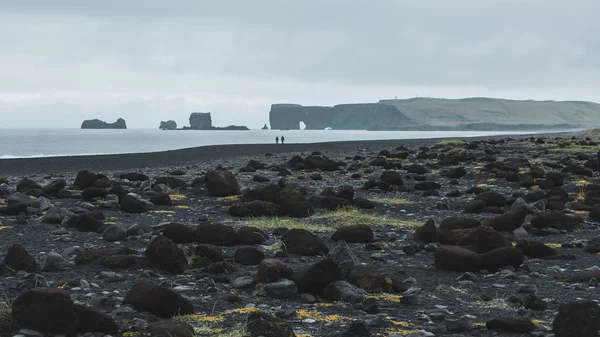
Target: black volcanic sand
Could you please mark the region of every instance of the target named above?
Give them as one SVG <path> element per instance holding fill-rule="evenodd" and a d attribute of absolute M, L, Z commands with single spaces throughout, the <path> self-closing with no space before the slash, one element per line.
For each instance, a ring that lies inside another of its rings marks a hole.
<path fill-rule="evenodd" d="M 191 299 L 196 314 L 174 318 L 194 325 L 197 336 L 244 336 L 248 315 L 257 310 L 269 312 L 290 325 L 298 336 L 332 336 L 344 333 L 353 321 L 365 322 L 372 336 L 405 335 L 423 330 L 413 336 L 525 336 L 530 334 L 497 332 L 486 329 L 486 322 L 501 316 L 517 316 L 529 319 L 535 324 L 534 336 L 549 336 L 559 305 L 575 299 L 599 299 L 595 282 L 568 283 L 562 281 L 577 271 L 600 266 L 599 256 L 584 249 L 588 240 L 599 234 L 597 223 L 589 220 L 588 212 L 572 206 L 585 190 L 583 185 L 598 182 L 597 170 L 591 177 L 562 172 L 567 198 L 559 201 L 567 206 L 561 212 L 582 218 L 580 228 L 573 232 L 535 230 L 530 223 L 533 215 L 528 215 L 522 227 L 530 233 L 525 239 L 540 241 L 555 249 L 559 255 L 573 255 L 571 260 L 526 258 L 521 268 L 506 267 L 494 272 L 482 270 L 471 275 L 435 268 L 433 252 L 438 244 L 418 244 L 413 241 L 414 231 L 430 219 L 437 225 L 448 216 L 463 216 L 481 219 L 496 216 L 490 213 L 464 213 L 465 206 L 477 196 L 464 193 L 474 187 L 504 195 L 509 202 L 493 210 L 498 213 L 510 212 L 513 196 L 548 196 L 539 186 L 522 187 L 521 183 L 507 181 L 498 170 L 491 170 L 489 165 L 495 162 L 516 168 L 520 175 L 527 174 L 532 166 L 539 165 L 547 172 L 558 171 L 571 164 L 584 164 L 594 160 L 598 146 L 583 139 L 552 135 L 533 138 L 487 137 L 462 141 L 428 140 L 371 141 L 310 144 L 216 146 L 146 154 L 0 160 L 0 179 L 5 177 L 12 194 L 22 178 L 30 179 L 43 186 L 58 178 L 65 178 L 70 196 L 48 198 L 53 207 L 77 211 L 99 209 L 104 216 L 103 222 L 109 226 L 140 227 L 141 232 L 116 242 L 104 241 L 102 233 L 82 232 L 56 224 L 40 223 L 44 212 L 30 207 L 26 213 L 0 216 L 0 258 L 12 244 L 21 244 L 39 263 L 35 273 L 0 271 L 0 300 L 6 303 L 0 309 L 0 336 L 15 335 L 23 327 L 2 325 L 10 315 L 6 307 L 24 290 L 38 285 L 68 290 L 72 299 L 106 313 L 116 321 L 123 336 L 149 336 L 148 325 L 160 319 L 122 304 L 125 295 L 141 278 L 171 288 Z M 361 224 L 372 227 L 375 247 L 359 243 L 348 243 L 356 262 L 375 267 L 383 276 L 400 280 L 402 286 L 387 292 L 366 293 L 366 298 L 376 301 L 380 313 L 367 314 L 355 304 L 328 301 L 303 294 L 285 300 L 266 296 L 263 283 L 246 289 L 235 289 L 231 286 L 237 278 L 254 275 L 258 267 L 242 265 L 233 261 L 234 251 L 241 246 L 221 247 L 224 259 L 231 264 L 209 267 L 194 254 L 196 242 L 178 245 L 192 264 L 184 273 L 171 274 L 150 264 L 144 254 L 145 247 L 160 231 L 160 224 L 178 222 L 193 228 L 205 219 L 236 228 L 246 225 L 262 227 L 268 237 L 266 242 L 254 247 L 298 270 L 323 260 L 324 256 L 285 255 L 281 250 L 281 238 L 273 233 L 276 227 L 305 228 L 317 235 L 332 251 L 339 243 L 330 239 L 334 230 L 348 225 Z M 137 172 L 149 176 L 152 184 L 157 177 L 172 176 L 190 184 L 210 170 L 226 170 L 234 173 L 243 193 L 259 187 L 280 182 L 282 170 L 290 170 L 284 181 L 287 187 L 305 189 L 316 213 L 306 218 L 275 217 L 261 218 L 240 218 L 229 215 L 228 209 L 243 197 L 210 197 L 205 184 L 168 191 L 174 201 L 172 206 L 148 206 L 149 212 L 137 214 L 125 213 L 100 197 L 88 202 L 82 202 L 80 190 L 73 185 L 77 172 L 84 169 L 105 175 L 113 185 L 117 183 L 148 201 L 155 194 L 147 183 L 127 181 L 119 178 L 120 173 Z M 76 254 L 100 247 L 129 247 L 140 257 L 135 265 L 127 269 L 111 269 L 98 263 L 78 264 L 74 262 Z M 325 210 L 318 201 L 324 188 L 337 189 L 345 185 L 353 186 L 355 196 L 374 201 L 375 209 L 347 207 L 337 211 Z M 313 150 L 344 164 L 339 170 L 328 172 L 290 167 L 287 162 L 295 155 L 308 157 Z M 372 163 L 378 156 L 390 170 L 399 172 L 406 187 L 383 190 L 376 186 L 367 190 L 361 189 L 370 178 L 377 181 L 385 169 Z M 61 254 L 69 261 L 63 270 L 40 271 L 44 257 L 51 252 Z M 534 293 L 548 305 L 546 310 L 536 311 L 525 308 L 520 297 L 535 285 Z M 422 196 L 422 192 L 411 189 L 421 180 L 439 183 L 438 196 Z M 468 174 L 454 182 L 443 174 L 448 168 L 463 166 Z M 252 158 L 266 165 L 253 173 L 240 171 Z M 441 155 L 456 154 L 462 161 L 449 165 L 440 162 Z M 406 172 L 412 164 L 422 165 L 426 171 L 422 175 Z M 449 332 L 454 321 L 460 321 L 467 331 Z M 254 175 L 266 176 L 271 182 L 254 182 Z M 402 152 L 408 152 L 407 159 L 391 158 Z M 456 197 L 445 197 L 455 189 L 462 193 Z M 234 294 L 235 299 L 223 300 L 223 294 Z M 391 157 L 379 156 L 382 150 L 390 151 Z M 4 207 L 6 196 L 0 196 L 0 207 Z M 323 180 L 311 179 L 316 172 Z"/>

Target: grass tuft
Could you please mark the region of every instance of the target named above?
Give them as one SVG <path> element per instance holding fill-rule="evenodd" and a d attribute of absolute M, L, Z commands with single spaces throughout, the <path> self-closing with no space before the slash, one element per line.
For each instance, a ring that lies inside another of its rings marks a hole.
<path fill-rule="evenodd" d="M 372 201 L 381 203 L 385 204 L 398 205 L 403 205 L 410 204 L 414 203 L 412 201 L 405 198 L 387 197 L 383 197 L 379 198 L 373 198 Z"/>

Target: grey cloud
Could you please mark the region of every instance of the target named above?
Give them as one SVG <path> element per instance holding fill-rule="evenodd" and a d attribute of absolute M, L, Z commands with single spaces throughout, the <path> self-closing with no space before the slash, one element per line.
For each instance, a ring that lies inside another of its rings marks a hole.
<path fill-rule="evenodd" d="M 118 112 L 139 120 L 139 125 L 150 126 L 136 116 L 141 110 L 152 111 L 152 119 L 181 110 L 211 108 L 228 122 L 246 112 L 245 122 L 260 126 L 264 123 L 270 102 L 290 101 L 307 104 L 328 104 L 413 95 L 416 91 L 427 95 L 454 96 L 501 95 L 511 93 L 534 99 L 594 99 L 600 73 L 600 45 L 597 40 L 600 29 L 594 22 L 600 3 L 581 0 L 570 1 L 458 0 L 400 1 L 388 0 L 351 2 L 339 0 L 277 1 L 206 1 L 110 0 L 100 1 L 58 0 L 0 1 L 0 45 L 4 46 L 0 59 L 0 93 L 7 97 L 21 95 L 38 98 L 6 101 L 0 111 L 38 111 L 76 118 L 56 110 L 70 108 L 77 118 L 94 114 L 105 116 Z M 171 97 L 180 97 L 183 103 L 174 103 Z M 119 93 L 121 98 L 106 98 Z M 143 97 L 153 97 L 153 104 Z"/>

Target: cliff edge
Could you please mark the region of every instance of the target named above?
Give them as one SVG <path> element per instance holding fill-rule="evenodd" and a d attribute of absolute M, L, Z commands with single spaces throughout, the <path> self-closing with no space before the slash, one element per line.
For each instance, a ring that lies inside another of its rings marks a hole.
<path fill-rule="evenodd" d="M 295 130 L 300 129 L 300 122 L 303 122 L 308 130 L 322 130 L 326 128 L 330 128 L 338 130 L 354 130 L 377 129 L 384 128 L 388 125 L 403 126 L 416 125 L 417 123 L 403 114 L 395 107 L 391 105 L 376 103 L 368 103 L 364 104 L 346 104 L 336 105 L 332 107 L 314 106 L 304 106 L 293 104 L 272 104 L 269 118 L 272 129 L 286 129 Z"/>
<path fill-rule="evenodd" d="M 503 130 L 514 128 L 518 130 L 534 130 L 564 128 L 569 129 L 600 126 L 600 104 L 591 102 L 571 101 L 554 101 L 512 100 L 487 98 L 446 99 L 430 98 L 414 98 L 408 99 L 381 100 L 377 103 L 355 104 L 342 104 L 331 107 L 321 106 L 305 106 L 294 104 L 272 104 L 269 117 L 271 129 L 299 129 L 300 121 L 306 125 L 306 129 L 321 130 L 328 128 L 336 130 Z"/>

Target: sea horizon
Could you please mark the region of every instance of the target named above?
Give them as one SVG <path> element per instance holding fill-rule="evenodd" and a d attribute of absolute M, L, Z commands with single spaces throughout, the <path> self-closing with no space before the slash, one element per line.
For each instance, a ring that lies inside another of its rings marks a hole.
<path fill-rule="evenodd" d="M 275 144 L 275 137 L 285 136 L 287 143 L 313 143 L 343 141 L 394 140 L 452 138 L 463 138 L 493 136 L 502 136 L 570 132 L 578 130 L 502 131 L 378 131 L 356 130 L 271 130 L 253 129 L 240 131 L 222 130 L 160 130 L 156 128 L 102 129 L 60 128 L 0 128 L 0 159 L 91 155 L 157 152 L 212 145 L 253 144 Z"/>

